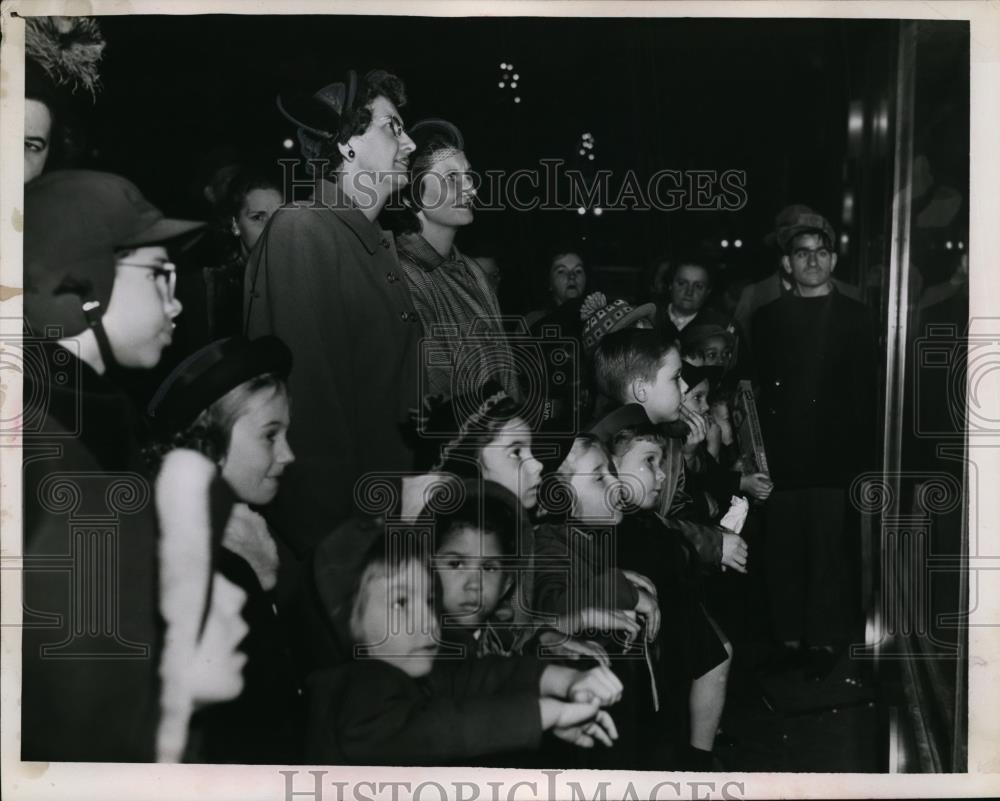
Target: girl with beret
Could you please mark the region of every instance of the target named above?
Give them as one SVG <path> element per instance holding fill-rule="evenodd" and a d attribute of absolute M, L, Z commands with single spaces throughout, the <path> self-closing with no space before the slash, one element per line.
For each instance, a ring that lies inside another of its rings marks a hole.
<path fill-rule="evenodd" d="M 185 760 L 219 763 L 290 763 L 299 759 L 298 689 L 277 611 L 275 589 L 278 579 L 279 547 L 257 509 L 274 499 L 282 475 L 295 458 L 288 444 L 289 400 L 286 381 L 292 362 L 290 350 L 275 337 L 264 337 L 251 341 L 239 337 L 215 342 L 194 353 L 169 374 L 148 407 L 158 439 L 152 456 L 169 458 L 180 450 L 198 452 L 235 499 L 230 516 L 223 523 L 218 570 L 249 596 L 243 613 L 249 632 L 241 647 L 247 659 L 244 690 L 236 700 L 202 709 L 193 716 Z"/>

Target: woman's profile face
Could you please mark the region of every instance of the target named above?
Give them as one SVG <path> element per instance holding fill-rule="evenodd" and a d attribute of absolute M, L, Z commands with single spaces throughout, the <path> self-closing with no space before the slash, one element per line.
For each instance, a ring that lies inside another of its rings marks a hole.
<path fill-rule="evenodd" d="M 248 401 L 246 410 L 236 421 L 231 432 L 229 446 L 222 465 L 222 477 L 242 502 L 256 506 L 265 505 L 273 500 L 279 488 L 279 480 L 286 466 L 295 460 L 287 440 L 287 432 L 290 421 L 290 413 L 287 393 L 282 388 L 266 387 L 253 394 Z"/>

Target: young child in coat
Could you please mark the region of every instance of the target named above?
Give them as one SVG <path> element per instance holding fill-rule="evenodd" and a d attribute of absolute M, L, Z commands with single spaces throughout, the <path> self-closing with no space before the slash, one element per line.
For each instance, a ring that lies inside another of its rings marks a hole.
<path fill-rule="evenodd" d="M 658 665 L 668 725 L 672 728 L 675 766 L 681 769 L 712 770 L 711 756 L 715 735 L 724 706 L 732 648 L 705 608 L 700 577 L 703 567 L 694 548 L 678 530 L 669 526 L 656 510 L 665 475 L 661 466 L 666 439 L 637 408 L 635 418 L 611 436 L 609 443 L 616 468 L 626 490 L 624 494 L 626 512 L 616 540 L 618 561 L 622 569 L 643 569 L 654 583 L 663 613 L 661 636 L 670 646 L 670 655 Z"/>
<path fill-rule="evenodd" d="M 609 746 L 617 735 L 611 716 L 600 708 L 616 702 L 621 691 L 604 674 L 546 665 L 532 658 L 437 659 L 441 640 L 433 601 L 427 532 L 416 532 L 411 525 L 397 530 L 381 521 L 351 520 L 320 544 L 315 563 L 317 583 L 326 611 L 339 635 L 352 644 L 353 659 L 343 665 L 315 672 L 308 681 L 307 760 L 316 764 L 469 765 L 489 755 L 538 747 L 545 730 L 584 748 L 599 742 Z"/>
<path fill-rule="evenodd" d="M 593 427 L 592 431 L 605 441 L 616 432 L 618 414 L 630 415 L 629 405 L 641 406 L 647 418 L 667 436 L 662 467 L 666 477 L 658 497 L 658 512 L 680 529 L 696 549 L 705 564 L 745 572 L 747 553 L 746 543 L 733 531 L 691 519 L 693 503 L 685 490 L 686 476 L 682 447 L 692 430 L 680 417 L 683 397 L 682 362 L 677 343 L 664 340 L 654 332 L 641 330 L 625 330 L 609 334 L 601 340 L 595 352 L 595 372 L 600 391 L 622 405 Z"/>
<path fill-rule="evenodd" d="M 482 510 L 469 506 L 443 518 L 437 510 L 448 504 L 435 502 L 435 498 L 451 498 L 456 494 L 485 496 L 493 511 L 491 524 L 502 541 L 509 564 L 517 573 L 509 573 L 512 582 L 489 618 L 488 636 L 476 641 L 476 651 L 494 653 L 529 653 L 548 658 L 590 659 L 607 666 L 607 653 L 597 643 L 568 636 L 532 610 L 534 531 L 528 516 L 537 509 L 543 464 L 534 451 L 534 433 L 526 421 L 526 411 L 498 385 L 487 383 L 478 394 L 460 397 L 432 408 L 423 422 L 424 444 L 423 464 L 429 471 L 426 477 L 411 483 L 408 493 L 404 482 L 403 505 L 410 510 L 405 519 L 436 516 L 439 526 L 457 525 L 460 519 L 475 520 Z M 554 442 L 545 442 L 550 462 L 554 467 L 565 455 Z"/>
<path fill-rule="evenodd" d="M 655 680 L 651 674 L 660 615 L 654 586 L 644 575 L 620 569 L 614 554 L 615 527 L 621 520 L 621 486 L 603 444 L 589 433 L 576 436 L 570 452 L 542 490 L 546 521 L 535 528 L 535 546 L 533 611 L 552 616 L 558 629 L 570 636 L 595 640 L 608 652 L 612 667 L 625 685 L 624 702 L 616 713 L 621 738 L 617 747 L 606 755 L 589 756 L 587 768 L 639 769 L 657 766 L 648 762 L 647 733 L 641 725 L 646 709 L 657 707 Z"/>

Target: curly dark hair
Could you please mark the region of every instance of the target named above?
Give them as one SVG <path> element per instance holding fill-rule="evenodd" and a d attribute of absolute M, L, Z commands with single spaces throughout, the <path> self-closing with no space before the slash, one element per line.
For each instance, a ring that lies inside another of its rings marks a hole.
<path fill-rule="evenodd" d="M 333 139 L 319 143 L 317 159 L 323 163 L 324 175 L 329 176 L 340 168 L 344 159 L 337 144 L 345 144 L 351 137 L 364 134 L 368 129 L 373 119 L 371 105 L 379 97 L 384 97 L 398 108 L 404 107 L 407 101 L 404 84 L 401 79 L 385 70 L 377 69 L 367 73 L 359 83 L 353 106 L 342 115 L 338 135 Z"/>
<path fill-rule="evenodd" d="M 435 467 L 438 471 L 451 473 L 462 478 L 474 478 L 480 475 L 480 461 L 482 450 L 491 444 L 497 437 L 501 429 L 511 421 L 522 417 L 524 413 L 521 405 L 507 396 L 498 402 L 483 415 L 470 415 L 460 425 L 455 438 L 441 446 L 440 460 Z"/>

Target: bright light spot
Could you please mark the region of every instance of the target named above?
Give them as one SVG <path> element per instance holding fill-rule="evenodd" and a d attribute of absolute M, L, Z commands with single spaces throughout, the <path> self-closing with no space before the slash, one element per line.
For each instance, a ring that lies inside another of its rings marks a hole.
<path fill-rule="evenodd" d="M 517 83 L 516 80 L 511 82 L 511 88 L 515 88 L 517 87 Z"/>
<path fill-rule="evenodd" d="M 963 250 L 964 248 L 964 243 L 961 241 L 959 241 L 957 246 L 959 250 Z"/>
<path fill-rule="evenodd" d="M 515 97 L 514 100 L 515 103 L 519 103 L 521 102 L 521 98 L 519 97 Z"/>
<path fill-rule="evenodd" d="M 953 248 L 953 244 L 951 240 L 947 241 L 946 240 L 945 247 L 947 250 L 951 250 Z"/>
<path fill-rule="evenodd" d="M 595 207 L 593 210 L 594 215 L 597 216 L 601 216 L 603 213 L 603 209 L 600 207 Z"/>
<path fill-rule="evenodd" d="M 289 150 L 294 147 L 294 143 L 292 139 L 286 138 L 282 143 L 283 148 Z"/>
<path fill-rule="evenodd" d="M 585 150 L 581 149 L 580 151 L 579 149 L 579 155 L 585 155 Z"/>
<path fill-rule="evenodd" d="M 506 62 L 501 62 L 500 67 L 501 69 L 506 70 L 508 66 Z"/>
<path fill-rule="evenodd" d="M 589 160 L 593 161 L 595 157 L 594 154 L 590 153 L 592 154 L 588 154 L 588 160 Z"/>
<path fill-rule="evenodd" d="M 733 244 L 735 248 L 741 248 L 743 244 L 741 239 L 736 239 Z"/>
<path fill-rule="evenodd" d="M 513 80 L 515 81 L 519 80 L 519 74 L 515 73 L 513 76 Z"/>
<path fill-rule="evenodd" d="M 723 239 L 720 244 L 722 248 L 728 248 L 729 246 L 729 242 L 727 239 Z"/>
<path fill-rule="evenodd" d="M 505 82 L 501 81 L 498 85 L 500 89 L 505 88 L 506 85 Z"/>
<path fill-rule="evenodd" d="M 577 208 L 577 213 L 582 216 L 586 214 L 586 208 L 582 207 Z"/>

